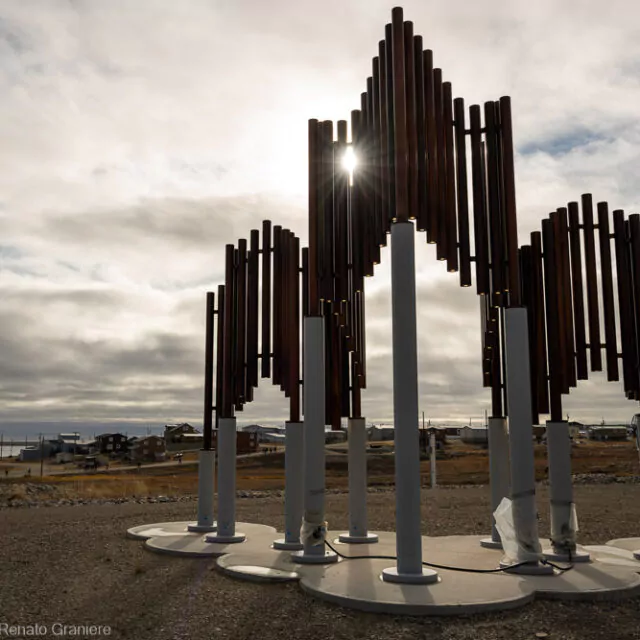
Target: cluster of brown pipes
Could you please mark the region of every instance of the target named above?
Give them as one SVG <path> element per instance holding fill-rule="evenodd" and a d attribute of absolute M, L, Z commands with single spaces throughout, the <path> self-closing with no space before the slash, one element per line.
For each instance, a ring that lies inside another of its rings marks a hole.
<path fill-rule="evenodd" d="M 601 349 L 605 347 L 608 380 L 618 380 L 618 357 L 622 357 L 626 397 L 640 400 L 639 363 L 640 309 L 640 223 L 638 214 L 625 221 L 622 211 L 613 212 L 614 233 L 610 235 L 607 203 L 597 204 L 598 222 L 594 224 L 591 196 L 582 196 L 582 224 L 577 202 L 560 209 L 542 222 L 542 232 L 531 233 L 531 244 L 518 249 L 511 106 L 509 97 L 468 107 L 468 129 L 463 98 L 453 98 L 451 83 L 443 81 L 442 70 L 433 66 L 433 52 L 422 49 L 422 37 L 413 34 L 413 23 L 404 21 L 402 8 L 394 8 L 361 98 L 361 108 L 351 112 L 351 144 L 358 166 L 351 177 L 342 163 L 348 144 L 347 120 L 334 123 L 309 120 L 309 247 L 302 250 L 295 234 L 267 221 L 246 240 L 227 246 L 225 285 L 218 288 L 218 311 L 213 310 L 213 293 L 208 299 L 205 431 L 211 427 L 213 364 L 213 313 L 218 315 L 216 405 L 218 417 L 230 417 L 251 399 L 258 382 L 258 359 L 262 378 L 271 376 L 290 400 L 290 421 L 300 421 L 300 350 L 303 316 L 325 316 L 326 405 L 327 422 L 339 429 L 342 417 L 360 417 L 360 391 L 366 387 L 364 276 L 372 276 L 393 224 L 415 220 L 418 230 L 426 231 L 426 242 L 436 244 L 437 260 L 446 261 L 448 272 L 460 272 L 460 286 L 471 287 L 471 262 L 475 263 L 476 291 L 480 297 L 483 343 L 483 384 L 492 388 L 492 415 L 506 414 L 503 352 L 505 307 L 527 306 L 529 318 L 534 424 L 540 413 L 550 413 L 552 420 L 562 420 L 561 395 L 587 376 L 587 346 L 590 350 L 592 371 L 602 371 Z M 615 240 L 622 353 L 617 351 L 610 239 Z M 605 340 L 601 343 L 594 231 L 598 228 Z M 589 345 L 586 341 L 580 229 L 584 237 L 589 327 Z M 474 257 L 470 255 L 470 214 L 473 218 Z M 260 263 L 262 297 L 259 309 Z"/>

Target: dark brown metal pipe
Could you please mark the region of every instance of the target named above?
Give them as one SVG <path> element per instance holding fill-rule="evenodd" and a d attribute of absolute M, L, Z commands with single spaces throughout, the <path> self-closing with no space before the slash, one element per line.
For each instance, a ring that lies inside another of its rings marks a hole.
<path fill-rule="evenodd" d="M 460 286 L 465 287 L 471 286 L 470 238 L 469 229 L 468 189 L 466 147 L 466 133 L 464 99 L 457 97 L 454 101 L 455 135 L 456 175 L 457 191 L 458 227 L 460 266 Z"/>
<path fill-rule="evenodd" d="M 407 20 L 404 24 L 404 47 L 405 51 L 406 107 L 407 157 L 408 169 L 407 173 L 408 183 L 408 219 L 413 220 L 417 219 L 419 212 L 418 185 L 418 143 L 416 97 L 416 82 L 413 23 Z"/>
<path fill-rule="evenodd" d="M 586 341 L 584 300 L 582 273 L 582 263 L 579 218 L 579 206 L 577 202 L 570 202 L 568 206 L 569 226 L 569 236 L 571 255 L 571 266 L 574 320 L 577 376 L 578 380 L 588 380 L 588 367 Z"/>
<path fill-rule="evenodd" d="M 602 371 L 602 364 L 600 334 L 600 326 L 597 281 L 595 244 L 592 197 L 590 193 L 581 196 L 583 219 L 583 235 L 585 247 L 585 258 L 589 336 L 589 348 L 592 371 Z"/>
<path fill-rule="evenodd" d="M 444 149 L 445 153 L 445 192 L 446 196 L 445 201 L 446 241 L 447 268 L 448 272 L 458 272 L 457 220 L 455 171 L 453 113 L 452 90 L 450 81 L 442 84 L 443 98 Z"/>
<path fill-rule="evenodd" d="M 214 337 L 215 294 L 211 292 L 207 292 L 206 296 L 205 335 L 205 366 L 204 389 L 204 408 L 203 431 L 203 449 L 210 451 L 212 447 L 213 413 L 213 387 L 214 353 L 213 349 Z"/>
<path fill-rule="evenodd" d="M 617 341 L 613 286 L 608 206 L 606 202 L 601 202 L 597 204 L 598 218 L 601 274 L 603 295 L 603 307 L 605 338 L 605 349 L 607 365 L 607 381 L 619 381 Z"/>
<path fill-rule="evenodd" d="M 408 153 L 406 115 L 406 94 L 404 28 L 402 7 L 395 7 L 392 11 L 393 77 L 394 101 L 395 180 L 396 220 L 400 222 L 406 222 L 409 218 L 408 170 Z"/>
<path fill-rule="evenodd" d="M 271 221 L 263 221 L 262 230 L 262 285 L 261 302 L 262 306 L 261 325 L 261 378 L 269 378 L 271 375 L 271 265 L 272 254 L 271 243 Z"/>

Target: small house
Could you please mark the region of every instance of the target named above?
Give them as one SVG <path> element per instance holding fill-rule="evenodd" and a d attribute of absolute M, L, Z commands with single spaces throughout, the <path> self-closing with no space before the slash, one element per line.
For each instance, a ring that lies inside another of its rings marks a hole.
<path fill-rule="evenodd" d="M 143 437 L 139 437 L 133 440 L 129 453 L 131 460 L 135 462 L 156 462 L 165 460 L 166 456 L 166 446 L 165 439 L 161 436 L 153 435 Z"/>

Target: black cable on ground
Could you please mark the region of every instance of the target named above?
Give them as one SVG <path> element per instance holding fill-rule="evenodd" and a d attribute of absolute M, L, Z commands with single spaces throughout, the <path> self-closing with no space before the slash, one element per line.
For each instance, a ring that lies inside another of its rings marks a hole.
<path fill-rule="evenodd" d="M 433 568 L 454 571 L 483 574 L 490 574 L 494 573 L 507 572 L 528 564 L 528 562 L 522 562 L 507 566 L 494 569 L 477 569 L 447 566 L 448 565 L 440 565 L 423 561 L 421 565 Z M 398 561 L 396 556 L 371 555 L 349 556 L 345 555 L 339 551 L 325 539 L 325 544 L 335 553 L 341 558 L 349 560 L 370 559 L 391 560 Z M 550 566 L 561 573 L 563 573 L 573 568 L 573 563 L 566 567 L 561 567 L 547 560 L 542 560 L 539 562 Z"/>

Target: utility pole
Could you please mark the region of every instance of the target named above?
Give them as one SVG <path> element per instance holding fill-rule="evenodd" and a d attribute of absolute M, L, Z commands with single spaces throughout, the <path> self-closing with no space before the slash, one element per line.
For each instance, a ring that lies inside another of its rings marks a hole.
<path fill-rule="evenodd" d="M 43 436 L 44 435 L 40 434 L 40 475 L 41 479 L 43 476 L 43 471 L 44 453 L 43 440 Z"/>

